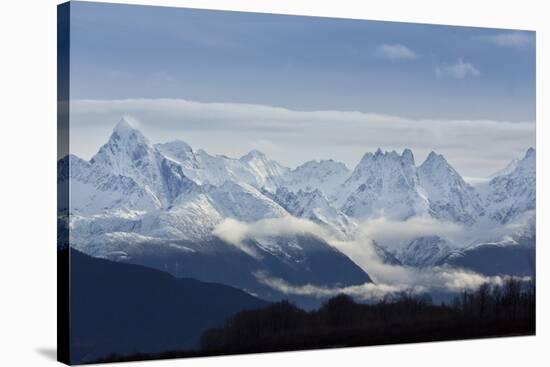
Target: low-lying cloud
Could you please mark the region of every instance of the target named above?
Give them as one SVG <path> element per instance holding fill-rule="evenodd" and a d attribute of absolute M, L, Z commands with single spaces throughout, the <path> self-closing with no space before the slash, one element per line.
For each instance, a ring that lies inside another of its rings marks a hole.
<path fill-rule="evenodd" d="M 304 295 L 322 298 L 344 293 L 361 300 L 375 300 L 404 291 L 415 293 L 432 292 L 457 292 L 477 289 L 481 284 L 502 285 L 506 278 L 499 276 L 485 276 L 472 271 L 444 266 L 421 268 L 386 264 L 375 249 L 374 237 L 378 241 L 382 238 L 386 240 L 408 240 L 428 233 L 441 236 L 444 234 L 460 236 L 463 229 L 454 225 L 427 218 L 414 218 L 404 221 L 393 221 L 383 218 L 379 218 L 363 223 L 352 239 L 340 240 L 336 238 L 320 225 L 309 220 L 287 216 L 288 217 L 265 219 L 250 223 L 240 222 L 234 219 L 226 219 L 214 230 L 213 234 L 255 258 L 261 258 L 261 251 L 245 240 L 261 240 L 272 237 L 284 237 L 300 235 L 311 235 L 323 240 L 347 256 L 366 272 L 374 282 L 360 285 L 341 287 L 322 287 L 309 284 L 303 285 L 291 284 L 283 279 L 275 278 L 264 272 L 254 274 L 258 281 L 285 294 Z"/>
<path fill-rule="evenodd" d="M 346 294 L 360 300 L 378 300 L 383 298 L 387 295 L 396 294 L 400 292 L 409 291 L 415 293 L 419 293 L 425 290 L 422 287 L 413 289 L 397 285 L 393 285 L 369 283 L 365 283 L 360 285 L 344 287 L 327 287 L 317 286 L 309 284 L 305 285 L 293 285 L 280 278 L 272 278 L 262 272 L 258 272 L 254 274 L 257 280 L 261 283 L 284 294 L 291 295 L 308 296 L 318 298 L 323 298 L 335 296 L 339 294 Z"/>
<path fill-rule="evenodd" d="M 280 278 L 274 278 L 270 277 L 264 273 L 258 272 L 254 274 L 257 280 L 261 283 L 284 294 L 289 295 L 308 296 L 318 298 L 326 298 L 335 296 L 341 294 L 345 294 L 362 301 L 375 301 L 380 300 L 387 296 L 396 295 L 403 292 L 410 294 L 418 294 L 427 293 L 435 291 L 450 292 L 473 291 L 483 284 L 502 286 L 506 280 L 506 277 L 494 276 L 489 277 L 470 272 L 432 269 L 425 273 L 431 277 L 428 282 L 424 284 L 413 284 L 412 282 L 400 284 L 368 283 L 358 285 L 343 287 L 325 287 L 308 284 L 304 285 L 293 285 Z M 521 281 L 528 281 L 528 277 L 516 278 Z M 430 276 L 435 276 L 435 280 Z"/>
<path fill-rule="evenodd" d="M 289 215 L 281 218 L 272 218 L 262 219 L 258 221 L 245 223 L 231 218 L 227 218 L 214 228 L 212 234 L 230 244 L 240 249 L 251 256 L 256 258 L 260 257 L 259 251 L 246 242 L 247 239 L 258 240 L 275 237 L 281 237 L 301 235 L 308 235 L 320 238 L 329 238 L 330 236 L 324 228 L 317 224 L 311 221 Z"/>
<path fill-rule="evenodd" d="M 213 234 L 229 242 L 241 242 L 247 238 L 270 237 L 301 235 L 312 235 L 321 238 L 327 238 L 327 231 L 319 225 L 309 220 L 288 215 L 280 218 L 268 218 L 246 223 L 230 218 L 225 219 L 215 228 Z"/>
<path fill-rule="evenodd" d="M 391 243 L 396 244 L 401 244 L 405 241 L 409 241 L 420 236 L 432 236 L 436 235 L 442 237 L 453 238 L 463 233 L 464 228 L 457 224 L 451 222 L 441 221 L 428 216 L 418 216 L 403 220 L 393 220 L 386 217 L 380 217 L 367 220 L 360 223 L 360 228 L 362 233 L 365 237 L 375 239 L 381 243 L 387 244 Z"/>

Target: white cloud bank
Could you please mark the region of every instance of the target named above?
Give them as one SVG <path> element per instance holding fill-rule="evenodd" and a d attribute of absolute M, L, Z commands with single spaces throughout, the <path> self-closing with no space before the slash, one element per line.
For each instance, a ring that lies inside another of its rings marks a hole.
<path fill-rule="evenodd" d="M 418 58 L 417 54 L 407 47 L 401 44 L 383 44 L 378 46 L 375 50 L 374 54 L 376 57 L 386 59 L 391 61 L 406 60 L 414 60 Z"/>
<path fill-rule="evenodd" d="M 437 77 L 441 78 L 445 78 L 464 79 L 468 77 L 479 77 L 481 74 L 480 70 L 473 65 L 472 63 L 466 62 L 465 63 L 463 59 L 459 59 L 456 63 L 452 64 L 443 64 L 436 67 L 435 72 Z"/>
<path fill-rule="evenodd" d="M 263 239 L 273 237 L 305 235 L 309 235 L 321 238 L 329 238 L 330 236 L 327 231 L 319 225 L 311 221 L 304 219 L 291 216 L 287 216 L 279 218 L 270 218 L 264 219 L 254 222 L 241 222 L 231 218 L 227 218 L 214 228 L 212 234 L 230 244 L 240 249 L 244 252 L 256 258 L 260 257 L 259 252 L 253 247 L 245 242 L 246 239 Z"/>
<path fill-rule="evenodd" d="M 207 103 L 176 99 L 127 99 L 123 100 L 71 100 L 71 146 L 74 153 L 86 159 L 90 158 L 108 138 L 114 126 L 121 116 L 129 116 L 138 121 L 141 131 L 154 142 L 164 142 L 176 139 L 184 140 L 196 149 L 201 148 L 211 153 L 238 157 L 255 148 L 260 149 L 270 157 L 292 167 L 313 159 L 335 159 L 353 167 L 365 153 L 381 147 L 385 150 L 409 148 L 414 151 L 418 163 L 433 150 L 442 153 L 461 174 L 471 177 L 485 177 L 507 165 L 512 159 L 522 157 L 528 147 L 535 145 L 535 123 L 531 121 L 522 122 L 483 120 L 446 120 L 412 119 L 389 115 L 351 111 L 299 111 L 270 106 L 232 103 Z"/>
<path fill-rule="evenodd" d="M 398 243 L 416 238 L 420 236 L 426 236 L 437 235 L 443 237 L 453 237 L 458 236 L 463 233 L 463 227 L 455 223 L 440 221 L 428 216 L 417 216 L 402 220 L 392 220 L 385 217 L 374 218 L 363 222 L 360 225 L 362 233 L 368 238 L 375 239 L 380 242 L 385 243 Z"/>

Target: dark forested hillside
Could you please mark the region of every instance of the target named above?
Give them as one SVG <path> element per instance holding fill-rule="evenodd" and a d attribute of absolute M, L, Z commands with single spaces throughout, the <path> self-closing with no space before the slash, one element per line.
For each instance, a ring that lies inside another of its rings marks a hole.
<path fill-rule="evenodd" d="M 197 348 L 201 333 L 208 328 L 220 325 L 232 314 L 241 310 L 262 307 L 267 303 L 238 289 L 223 285 L 203 282 L 192 279 L 177 279 L 166 273 L 136 265 L 117 263 L 101 259 L 93 258 L 72 249 L 70 250 L 71 286 L 71 311 L 70 315 L 71 329 L 71 363 L 83 363 L 103 358 L 111 354 L 157 353 L 168 350 Z M 68 257 L 57 256 L 60 261 Z"/>
<path fill-rule="evenodd" d="M 99 362 L 185 357 L 195 356 L 284 351 L 323 348 L 345 347 L 494 337 L 528 335 L 535 335 L 535 290 L 532 284 L 521 283 L 511 277 L 501 286 L 482 285 L 476 292 L 466 292 L 456 296 L 450 304 L 434 304 L 429 295 L 415 295 L 404 292 L 373 304 L 362 304 L 345 295 L 334 296 L 315 311 L 306 311 L 287 301 L 270 304 L 262 308 L 241 311 L 232 316 L 223 326 L 211 328 L 202 335 L 200 347 L 194 350 L 175 350 L 157 354 L 114 355 Z"/>
<path fill-rule="evenodd" d="M 489 276 L 506 274 L 507 275 L 535 277 L 536 271 L 536 239 L 533 237 L 528 239 L 524 239 L 520 244 L 504 246 L 490 243 L 478 245 L 460 252 L 452 254 L 446 258 L 442 259 L 438 265 L 449 265 L 455 267 L 468 269 Z"/>
<path fill-rule="evenodd" d="M 201 348 L 204 353 L 241 353 L 384 344 L 519 335 L 531 335 L 535 333 L 535 289 L 510 278 L 504 285 L 493 287 L 484 284 L 476 292 L 460 294 L 450 305 L 434 305 L 428 295 L 413 295 L 405 293 L 375 304 L 358 304 L 350 297 L 342 295 L 329 299 L 319 310 L 307 312 L 288 302 L 280 302 L 263 309 L 238 312 L 224 327 L 211 329 L 202 336 Z"/>

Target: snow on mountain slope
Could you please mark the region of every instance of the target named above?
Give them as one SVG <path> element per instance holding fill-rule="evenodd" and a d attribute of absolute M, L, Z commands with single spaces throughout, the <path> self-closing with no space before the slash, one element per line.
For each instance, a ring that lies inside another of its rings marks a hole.
<path fill-rule="evenodd" d="M 237 159 L 221 156 L 213 156 L 200 149 L 196 153 L 195 158 L 198 163 L 199 161 L 199 175 L 204 176 L 203 183 L 208 183 L 214 185 L 220 185 L 229 180 L 251 184 L 256 184 L 256 177 Z"/>
<path fill-rule="evenodd" d="M 357 224 L 343 213 L 330 204 L 328 199 L 320 190 L 316 190 L 309 192 L 300 190 L 296 193 L 280 187 L 272 197 L 283 207 L 290 213 L 295 216 L 311 220 L 324 226 L 331 231 L 333 235 L 340 239 L 351 239 L 357 228 Z"/>
<path fill-rule="evenodd" d="M 479 216 L 484 214 L 481 199 L 473 187 L 467 184 L 460 175 L 446 160 L 443 156 L 432 151 L 424 162 L 417 169 L 420 184 L 429 199 L 429 205 L 433 216 L 439 219 L 470 225 L 474 224 Z"/>
<path fill-rule="evenodd" d="M 185 142 L 181 140 L 175 140 L 170 142 L 164 143 L 158 143 L 153 146 L 162 153 L 166 157 L 179 163 L 192 171 L 198 167 L 198 163 L 195 159 L 195 155 L 191 146 Z M 183 163 L 190 163 L 195 164 L 187 166 Z"/>
<path fill-rule="evenodd" d="M 420 186 L 412 152 L 406 148 L 401 155 L 394 151 L 383 153 L 379 148 L 374 154 L 366 153 L 351 175 L 344 183 L 341 188 L 337 203 L 341 204 L 341 210 L 349 216 L 362 218 L 382 215 L 397 219 L 405 219 L 417 215 L 422 215 L 429 212 L 429 204 L 428 199 Z"/>
<path fill-rule="evenodd" d="M 508 174 L 514 171 L 520 161 L 520 159 L 514 159 L 509 163 L 502 169 L 501 169 L 494 173 L 489 176 L 488 179 L 491 179 L 499 176 L 503 176 Z"/>
<path fill-rule="evenodd" d="M 438 236 L 424 236 L 416 239 L 409 243 L 403 250 L 398 253 L 397 257 L 402 264 L 411 266 L 420 267 L 432 266 L 436 264 L 451 253 L 452 247 L 443 239 Z"/>
<path fill-rule="evenodd" d="M 58 165 L 69 165 L 71 194 L 69 211 L 72 213 L 85 215 L 96 214 L 112 210 L 117 211 L 144 211 L 155 210 L 162 205 L 154 193 L 147 189 L 140 186 L 131 178 L 113 174 L 101 166 L 94 165 L 73 155 L 69 155 L 58 162 Z"/>
<path fill-rule="evenodd" d="M 529 148 L 523 158 L 517 163 L 512 171 L 503 175 L 492 178 L 484 189 L 485 197 L 485 203 L 489 217 L 495 221 L 504 224 L 509 223 L 524 213 L 530 211 L 534 211 L 536 207 L 536 154 L 534 148 Z"/>
<path fill-rule="evenodd" d="M 178 198 L 176 203 L 168 209 L 161 208 L 144 212 L 125 212 L 115 211 L 92 215 L 72 215 L 70 223 L 71 244 L 80 250 L 95 256 L 105 257 L 111 254 L 120 252 L 139 251 L 139 247 L 132 248 L 142 243 L 154 244 L 169 241 L 188 241 L 200 245 L 200 241 L 210 236 L 213 230 L 224 218 L 214 205 L 211 198 L 203 193 L 195 192 Z"/>
<path fill-rule="evenodd" d="M 281 183 L 281 179 L 289 170 L 289 169 L 272 160 L 270 160 L 262 153 L 257 150 L 253 150 L 240 158 L 239 161 L 246 165 L 254 175 L 257 182 L 255 186 L 258 188 L 264 188 L 270 191 L 274 191 Z"/>
<path fill-rule="evenodd" d="M 252 186 L 243 183 L 239 184 L 232 181 L 228 181 L 217 187 L 213 187 L 208 190 L 208 194 L 212 199 L 213 204 L 223 216 L 247 222 L 257 221 L 261 219 L 282 217 L 288 215 L 288 212 L 273 200 L 264 195 Z"/>
<path fill-rule="evenodd" d="M 350 176 L 351 171 L 342 163 L 331 160 L 323 160 L 319 161 L 311 161 L 307 162 L 293 170 L 287 172 L 283 178 L 283 185 L 288 189 L 295 192 L 300 190 L 305 191 L 310 191 L 319 190 L 328 198 L 334 197 L 340 186 Z"/>
<path fill-rule="evenodd" d="M 108 141 L 92 158 L 89 162 L 94 166 L 100 166 L 109 171 L 113 174 L 130 178 L 143 188 L 153 193 L 163 206 L 167 206 L 178 194 L 180 188 L 174 187 L 178 180 L 184 177 L 183 172 L 171 163 L 150 144 L 147 138 L 143 136 L 141 132 L 134 128 L 123 119 L 115 127 L 111 136 Z M 191 182 L 183 182 L 183 186 L 190 186 Z"/>
<path fill-rule="evenodd" d="M 225 218 L 233 218 L 240 221 L 249 222 L 256 221 L 261 219 L 282 217 L 288 215 L 287 211 L 270 199 L 260 193 L 254 188 L 248 185 L 240 185 L 229 181 L 219 187 L 210 186 L 202 188 L 178 197 L 169 208 L 154 209 L 137 215 L 117 212 L 98 215 L 74 218 L 72 227 L 76 242 L 83 242 L 76 237 L 84 239 L 89 242 L 95 237 L 108 242 L 116 242 L 121 240 L 121 233 L 129 232 L 140 235 L 138 237 L 126 236 L 126 240 L 136 240 L 140 243 L 143 239 L 154 240 L 179 240 L 198 241 L 210 237 L 215 227 Z M 109 234 L 118 233 L 114 237 Z"/>
<path fill-rule="evenodd" d="M 196 152 L 187 144 L 177 140 L 169 143 L 156 144 L 155 147 L 158 151 L 170 159 L 180 164 L 185 175 L 194 181 L 198 184 L 209 184 L 217 186 L 222 184 L 227 181 L 231 181 L 249 184 L 259 189 L 264 187 L 272 191 L 276 188 L 280 181 L 280 177 L 289 170 L 276 162 L 268 159 L 264 154 L 258 151 L 253 151 L 244 156 L 239 159 L 232 158 L 220 155 L 213 156 L 200 149 Z"/>
<path fill-rule="evenodd" d="M 403 265 L 401 261 L 397 258 L 393 252 L 391 252 L 384 247 L 379 244 L 376 241 L 372 241 L 374 251 L 376 255 L 383 264 L 390 265 Z"/>
<path fill-rule="evenodd" d="M 218 209 L 215 203 L 207 193 L 198 192 L 190 195 L 180 196 L 168 210 L 163 210 L 148 213 L 142 218 L 141 229 L 141 233 L 152 237 L 176 240 L 183 239 L 193 241 L 198 241 L 211 235 L 213 228 L 223 220 L 224 216 Z"/>

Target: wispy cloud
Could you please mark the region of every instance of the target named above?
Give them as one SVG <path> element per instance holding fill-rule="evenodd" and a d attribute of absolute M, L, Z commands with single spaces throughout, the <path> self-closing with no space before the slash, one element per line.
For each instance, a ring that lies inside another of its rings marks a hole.
<path fill-rule="evenodd" d="M 253 222 L 241 222 L 231 218 L 228 218 L 223 221 L 214 229 L 213 234 L 218 237 L 228 242 L 235 244 L 241 243 L 247 239 L 256 239 L 266 237 L 274 237 L 294 235 L 312 235 L 321 238 L 326 238 L 330 236 L 326 230 L 318 224 L 306 219 L 294 217 L 289 215 L 278 218 L 269 218 L 263 219 Z"/>
<path fill-rule="evenodd" d="M 458 235 L 463 232 L 463 227 L 451 222 L 440 221 L 427 216 L 415 216 L 402 221 L 398 220 L 392 220 L 386 217 L 380 217 L 371 219 L 364 222 L 360 225 L 362 231 L 367 237 L 375 239 L 380 242 L 389 243 L 399 243 L 403 241 L 409 241 L 419 236 L 425 236 L 436 235 L 444 237 L 453 237 Z"/>
<path fill-rule="evenodd" d="M 340 251 L 368 273 L 374 282 L 359 285 L 342 287 L 322 287 L 309 284 L 301 285 L 292 284 L 282 279 L 272 277 L 263 271 L 254 274 L 259 282 L 286 294 L 314 296 L 320 298 L 329 297 L 342 293 L 364 300 L 374 300 L 405 291 L 416 293 L 437 291 L 452 292 L 475 289 L 484 283 L 500 285 L 506 280 L 502 276 L 485 276 L 468 270 L 452 268 L 446 266 L 422 268 L 386 264 L 375 249 L 373 239 L 388 238 L 408 227 L 416 228 L 401 235 L 418 236 L 422 230 L 429 230 L 434 234 L 444 235 L 448 233 L 456 234 L 457 229 L 448 227 L 446 223 L 434 221 L 430 222 L 434 228 L 430 229 L 427 221 L 417 220 L 398 222 L 379 221 L 360 226 L 353 239 L 339 241 L 320 225 L 305 219 L 288 216 L 288 217 L 268 219 L 250 223 L 244 223 L 228 218 L 213 231 L 215 235 L 253 257 L 261 257 L 261 250 L 245 240 L 255 240 L 261 243 L 271 237 L 302 235 L 309 235 L 319 238 Z M 368 225 L 381 227 L 373 231 L 369 229 Z"/>
<path fill-rule="evenodd" d="M 319 298 L 333 297 L 339 294 L 345 294 L 362 301 L 374 301 L 382 299 L 386 296 L 396 295 L 402 292 L 417 294 L 436 291 L 441 292 L 452 292 L 471 291 L 476 289 L 483 284 L 502 286 L 506 280 L 506 277 L 498 276 L 484 276 L 476 273 L 458 269 L 436 268 L 421 270 L 416 270 L 409 268 L 409 281 L 401 284 L 369 283 L 344 287 L 325 287 L 308 284 L 302 285 L 294 285 L 282 279 L 272 277 L 262 272 L 255 272 L 255 277 L 261 283 L 284 294 L 291 295 L 307 296 Z M 516 277 L 521 281 L 529 281 L 530 277 Z M 425 282 L 421 284 L 414 284 L 420 281 Z"/>
<path fill-rule="evenodd" d="M 481 74 L 480 70 L 471 63 L 470 62 L 466 62 L 462 59 L 459 59 L 456 63 L 452 64 L 443 64 L 436 67 L 435 70 L 436 76 L 440 78 L 445 78 L 464 79 L 468 77 L 479 77 Z"/>
<path fill-rule="evenodd" d="M 262 272 L 256 272 L 254 275 L 259 282 L 284 294 L 291 295 L 307 296 L 319 298 L 326 298 L 335 296 L 339 294 L 346 294 L 360 300 L 366 301 L 379 300 L 388 295 L 396 294 L 400 292 L 409 291 L 413 293 L 419 293 L 427 290 L 423 287 L 409 287 L 405 286 L 371 283 L 366 283 L 359 285 L 344 287 L 325 287 L 308 284 L 304 285 L 294 285 L 280 278 L 273 278 Z"/>
<path fill-rule="evenodd" d="M 507 32 L 493 35 L 481 36 L 476 37 L 476 39 L 494 44 L 498 46 L 505 47 L 523 48 L 529 46 L 533 46 L 535 43 L 535 38 L 534 33 L 530 32 L 521 32 L 517 31 L 515 32 Z"/>
<path fill-rule="evenodd" d="M 401 44 L 383 44 L 378 46 L 375 50 L 374 55 L 377 57 L 386 59 L 391 61 L 404 60 L 414 60 L 418 58 L 417 54 L 409 48 Z"/>

